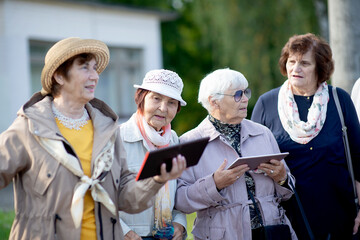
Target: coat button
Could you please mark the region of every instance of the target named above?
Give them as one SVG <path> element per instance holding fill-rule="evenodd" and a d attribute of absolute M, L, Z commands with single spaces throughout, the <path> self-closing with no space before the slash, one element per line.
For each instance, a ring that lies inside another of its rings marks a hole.
<path fill-rule="evenodd" d="M 48 173 L 47 176 L 49 179 L 51 177 L 51 173 Z"/>
<path fill-rule="evenodd" d="M 116 181 L 117 185 L 119 182 L 119 180 L 117 178 Z"/>
<path fill-rule="evenodd" d="M 313 147 L 310 147 L 310 150 L 313 150 Z"/>

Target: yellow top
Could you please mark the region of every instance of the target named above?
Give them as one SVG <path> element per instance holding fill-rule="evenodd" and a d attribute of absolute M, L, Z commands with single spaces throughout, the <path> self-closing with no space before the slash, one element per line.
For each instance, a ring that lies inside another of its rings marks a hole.
<path fill-rule="evenodd" d="M 80 160 L 84 174 L 91 178 L 91 163 L 93 143 L 93 133 L 94 133 L 92 121 L 90 120 L 79 130 L 66 128 L 64 125 L 59 122 L 57 118 L 55 118 L 58 127 L 61 133 L 67 140 L 71 145 L 75 151 Z M 90 191 L 88 190 L 84 197 L 84 207 L 82 223 L 81 228 L 81 240 L 87 240 L 96 239 L 96 228 L 94 208 L 95 204 Z"/>

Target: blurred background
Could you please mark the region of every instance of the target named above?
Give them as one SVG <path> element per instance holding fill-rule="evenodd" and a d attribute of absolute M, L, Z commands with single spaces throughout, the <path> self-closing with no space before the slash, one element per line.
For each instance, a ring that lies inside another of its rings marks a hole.
<path fill-rule="evenodd" d="M 177 16 L 174 20 L 161 22 L 163 59 L 163 66 L 178 73 L 184 82 L 183 96 L 188 105 L 182 109 L 173 122 L 173 127 L 179 135 L 198 125 L 207 113 L 197 101 L 198 88 L 201 79 L 214 70 L 227 67 L 242 72 L 248 80 L 253 93 L 249 105 L 248 113 L 249 117 L 257 98 L 263 93 L 281 84 L 284 80 L 277 67 L 277 63 L 282 47 L 291 35 L 309 32 L 319 34 L 328 39 L 327 10 L 327 2 L 323 0 L 276 0 L 272 1 L 260 0 L 170 0 L 164 1 L 138 0 L 107 0 L 108 3 L 120 3 L 150 9 L 158 9 L 175 12 Z M 319 23 L 325 21 L 324 27 Z"/>
<path fill-rule="evenodd" d="M 248 112 L 248 118 L 250 118 L 253 107 L 258 97 L 270 89 L 280 86 L 286 78 L 280 74 L 278 67 L 278 60 L 283 46 L 292 35 L 310 32 L 322 37 L 331 44 L 336 64 L 334 76 L 329 82 L 350 92 L 355 81 L 360 75 L 360 17 L 357 13 L 360 9 L 360 0 L 275 0 L 271 1 L 261 0 L 165 0 L 161 1 L 151 0 L 107 0 L 103 3 L 118 3 L 138 7 L 176 13 L 175 19 L 161 21 L 161 32 L 163 59 L 163 66 L 178 73 L 185 83 L 183 97 L 188 103 L 174 119 L 173 126 L 179 135 L 198 125 L 207 113 L 197 102 L 197 96 L 199 84 L 202 78 L 215 69 L 228 67 L 243 73 L 248 80 L 253 93 L 249 103 Z"/>
<path fill-rule="evenodd" d="M 183 97 L 187 103 L 173 121 L 173 127 L 179 135 L 196 126 L 207 113 L 197 102 L 197 94 L 200 81 L 207 74 L 216 69 L 228 67 L 243 73 L 248 80 L 253 93 L 249 103 L 248 118 L 258 97 L 265 92 L 280 85 L 286 79 L 279 73 L 278 60 L 283 46 L 292 35 L 310 32 L 320 36 L 331 43 L 335 60 L 335 72 L 332 80 L 333 84 L 350 92 L 354 82 L 360 75 L 360 14 L 360 0 L 354 0 L 221 0 L 52 0 L 0 0 L 0 111 L 6 113 L 0 120 L 0 132 L 4 131 L 16 117 L 16 112 L 33 94 L 41 89 L 40 76 L 47 50 L 58 40 L 72 36 L 100 39 L 110 47 L 111 59 L 109 66 L 101 76 L 95 95 L 109 104 L 118 114 L 121 122 L 126 121 L 136 109 L 133 98 L 135 90 L 132 84 L 139 84 L 147 71 L 157 68 L 165 68 L 177 72 L 184 81 Z"/>
<path fill-rule="evenodd" d="M 19 108 L 36 92 L 41 90 L 40 76 L 46 52 L 56 41 L 68 37 L 94 38 L 105 42 L 109 47 L 111 55 L 110 64 L 101 76 L 95 95 L 110 105 L 120 117 L 120 122 L 126 121 L 136 109 L 133 98 L 135 90 L 132 84 L 139 84 L 147 71 L 158 68 L 165 68 L 177 72 L 184 82 L 183 98 L 188 104 L 177 115 L 172 124 L 179 136 L 198 125 L 207 113 L 197 101 L 198 88 L 201 79 L 214 70 L 227 67 L 242 72 L 248 80 L 252 93 L 248 109 L 248 119 L 258 97 L 270 89 L 280 86 L 286 78 L 279 73 L 278 62 L 282 47 L 292 35 L 310 32 L 322 37 L 331 44 L 335 61 L 335 73 L 329 82 L 350 92 L 355 80 L 360 77 L 360 0 L 171 0 L 0 0 L 0 110 L 2 114 L 0 120 L 0 132 L 4 131 L 13 121 Z M 0 195 L 0 209 L 12 209 L 11 191 L 1 190 Z M 7 217 L 11 220 L 13 215 L 3 217 L 0 211 L 0 239 L 2 239 L 1 227 Z"/>

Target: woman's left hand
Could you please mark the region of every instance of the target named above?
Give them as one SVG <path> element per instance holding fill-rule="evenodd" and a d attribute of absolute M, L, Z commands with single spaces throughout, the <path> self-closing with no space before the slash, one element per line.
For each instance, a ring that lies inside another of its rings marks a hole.
<path fill-rule="evenodd" d="M 182 240 L 183 236 L 183 231 L 184 233 L 185 229 L 181 224 L 174 222 L 173 221 L 174 230 L 174 234 L 172 239 L 175 240 Z"/>
<path fill-rule="evenodd" d="M 273 159 L 268 163 L 261 163 L 258 168 L 259 169 L 263 171 L 277 183 L 286 179 L 287 173 L 283 162 L 278 160 Z"/>
<path fill-rule="evenodd" d="M 186 161 L 184 156 L 180 155 L 176 156 L 178 157 L 172 159 L 172 168 L 170 172 L 167 172 L 166 169 L 166 165 L 164 162 L 161 166 L 161 175 L 158 175 L 153 177 L 156 182 L 160 183 L 164 183 L 168 181 L 169 180 L 176 179 L 181 176 L 182 172 L 186 169 Z"/>
<path fill-rule="evenodd" d="M 355 219 L 355 220 L 353 231 L 354 236 L 358 231 L 358 229 L 360 225 L 360 211 L 359 211 L 356 218 Z"/>
<path fill-rule="evenodd" d="M 360 225 L 360 211 L 359 211 L 354 221 L 353 234 L 355 235 L 358 231 L 358 229 Z M 359 197 L 360 195 L 360 182 L 356 180 L 355 179 L 355 183 L 357 194 Z"/>

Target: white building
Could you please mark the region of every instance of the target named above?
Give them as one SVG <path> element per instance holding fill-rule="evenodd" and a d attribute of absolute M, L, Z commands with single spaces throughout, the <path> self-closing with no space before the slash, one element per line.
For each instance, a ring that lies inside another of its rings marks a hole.
<path fill-rule="evenodd" d="M 110 63 L 106 70 L 101 74 L 100 79 L 95 95 L 110 105 L 124 121 L 137 109 L 133 99 L 135 90 L 132 84 L 141 83 L 143 77 L 148 70 L 162 68 L 161 29 L 160 27 L 161 21 L 169 20 L 175 17 L 173 13 L 167 13 L 137 9 L 115 5 L 108 5 L 91 2 L 77 1 L 43 0 L 0 0 L 0 132 L 4 131 L 14 120 L 19 109 L 33 94 L 41 89 L 40 77 L 46 51 L 56 42 L 64 38 L 71 37 L 91 38 L 101 40 L 109 46 L 111 56 Z"/>

